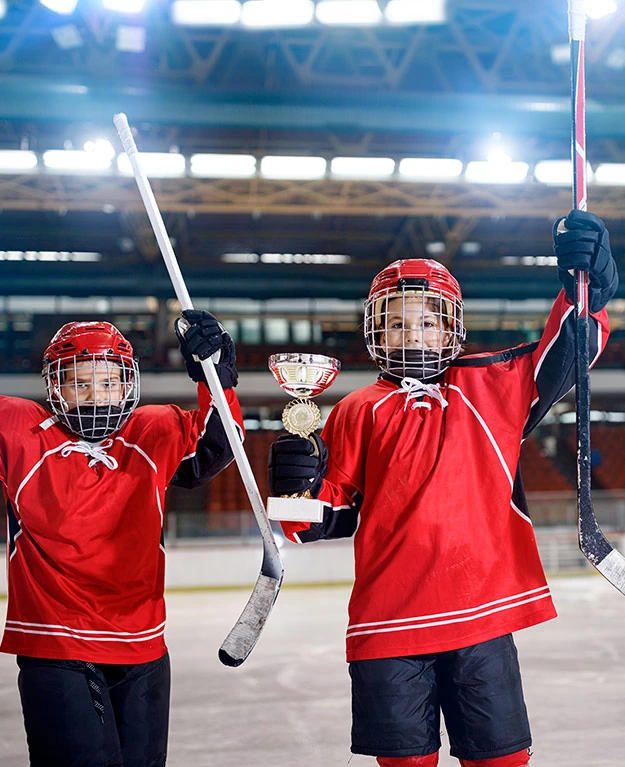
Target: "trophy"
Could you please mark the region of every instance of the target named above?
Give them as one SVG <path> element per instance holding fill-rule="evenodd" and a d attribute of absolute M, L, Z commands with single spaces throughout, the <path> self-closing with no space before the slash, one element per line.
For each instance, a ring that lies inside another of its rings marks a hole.
<path fill-rule="evenodd" d="M 293 434 L 310 439 L 315 448 L 315 454 L 318 454 L 316 443 L 309 437 L 319 424 L 321 419 L 320 409 L 310 399 L 326 390 L 333 382 L 340 371 L 341 363 L 336 359 L 324 355 L 295 353 L 280 353 L 269 357 L 268 366 L 276 381 L 287 393 L 296 398 L 287 404 L 282 413 L 282 418 L 285 429 Z M 271 520 L 322 522 L 323 517 L 323 505 L 321 501 L 311 497 L 309 490 L 304 493 L 288 496 L 268 498 L 267 511 Z"/>

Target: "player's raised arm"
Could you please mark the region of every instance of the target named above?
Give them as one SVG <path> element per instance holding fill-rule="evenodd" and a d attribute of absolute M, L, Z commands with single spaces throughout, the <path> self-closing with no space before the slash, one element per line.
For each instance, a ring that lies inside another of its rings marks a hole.
<path fill-rule="evenodd" d="M 183 319 L 176 320 L 175 330 L 189 377 L 198 384 L 200 402 L 207 396 L 207 384 L 200 360 L 213 358 L 215 368 L 237 426 L 243 440 L 242 414 L 234 390 L 238 382 L 235 347 L 230 335 L 210 312 L 199 310 L 187 310 L 182 312 Z M 231 463 L 234 457 L 219 414 L 215 408 L 211 407 L 203 428 L 200 432 L 196 447 L 182 461 L 170 483 L 178 486 L 192 488 L 208 482 Z"/>
<path fill-rule="evenodd" d="M 554 251 L 558 261 L 558 275 L 563 287 L 549 316 L 545 329 L 533 355 L 536 392 L 525 431 L 525 436 L 540 422 L 551 406 L 567 393 L 575 384 L 575 332 L 574 299 L 575 293 L 573 271 L 577 269 L 587 271 L 589 276 L 589 358 L 592 367 L 607 344 L 609 327 L 606 305 L 615 294 L 618 287 L 618 273 L 611 252 L 608 232 L 603 221 L 593 214 L 573 209 L 568 216 L 557 220 L 554 224 Z"/>

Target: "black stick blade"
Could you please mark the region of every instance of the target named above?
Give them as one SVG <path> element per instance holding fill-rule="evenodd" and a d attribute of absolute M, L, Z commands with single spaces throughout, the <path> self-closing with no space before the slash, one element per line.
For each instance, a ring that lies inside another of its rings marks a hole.
<path fill-rule="evenodd" d="M 222 644 L 218 654 L 220 660 L 224 665 L 232 667 L 240 666 L 246 659 L 254 647 L 270 614 L 280 589 L 282 577 L 276 578 L 266 575 L 261 572 L 249 600 L 235 625 Z"/>

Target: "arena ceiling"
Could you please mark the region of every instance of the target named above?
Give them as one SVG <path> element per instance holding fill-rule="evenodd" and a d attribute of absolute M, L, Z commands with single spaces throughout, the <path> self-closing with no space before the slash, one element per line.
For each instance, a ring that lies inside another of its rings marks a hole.
<path fill-rule="evenodd" d="M 560 56 L 567 43 L 566 0 L 448 0 L 446 24 L 332 28 L 316 23 L 304 28 L 259 31 L 233 27 L 183 27 L 172 24 L 169 2 L 153 0 L 139 16 L 128 17 L 103 9 L 99 0 L 79 0 L 73 15 L 61 17 L 34 0 L 12 0 L 0 25 L 0 149 L 32 150 L 39 156 L 39 167 L 27 174 L 0 173 L 0 277 L 5 295 L 172 295 L 134 181 L 113 170 L 97 175 L 59 173 L 41 166 L 41 153 L 51 149 L 81 149 L 85 141 L 105 137 L 120 151 L 112 122 L 114 112 L 126 111 L 141 151 L 197 153 L 339 157 L 437 157 L 484 161 L 494 139 L 516 160 L 529 163 L 529 179 L 520 184 L 475 184 L 460 178 L 448 183 L 418 183 L 398 179 L 347 179 L 328 174 L 313 180 L 270 179 L 257 172 L 252 178 L 156 178 L 151 182 L 193 296 L 324 296 L 361 298 L 375 272 L 393 258 L 431 255 L 450 266 L 470 297 L 549 297 L 556 289 L 554 269 L 522 265 L 540 262 L 551 253 L 551 221 L 570 209 L 570 189 L 532 180 L 537 162 L 569 158 L 569 66 Z M 589 23 L 587 35 L 588 155 L 591 165 L 625 162 L 625 4 L 613 14 Z M 608 221 L 618 262 L 625 265 L 624 186 L 589 186 L 589 207 Z M 118 49 L 119 30 L 123 25 L 145 29 L 145 50 L 138 54 Z M 102 260 L 91 263 L 40 261 L 38 254 L 52 251 L 99 252 Z M 299 254 L 342 254 L 351 257 L 346 264 L 295 263 Z M 260 258 L 264 254 L 292 254 L 291 263 L 270 263 Z M 248 263 L 224 263 L 223 254 L 251 254 Z M 61 27 L 72 27 L 73 45 L 62 47 Z"/>

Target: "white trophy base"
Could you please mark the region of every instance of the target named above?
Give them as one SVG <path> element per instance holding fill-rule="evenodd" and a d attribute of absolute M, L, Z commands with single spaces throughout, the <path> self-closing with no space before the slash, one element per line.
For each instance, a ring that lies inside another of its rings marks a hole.
<path fill-rule="evenodd" d="M 308 498 L 269 497 L 267 501 L 267 511 L 269 519 L 279 521 L 323 522 L 323 504 L 321 500 Z"/>

